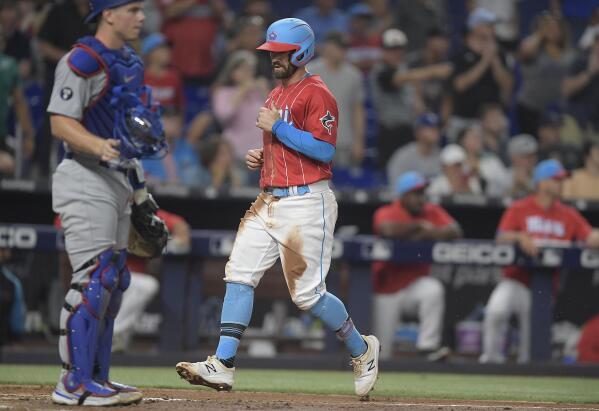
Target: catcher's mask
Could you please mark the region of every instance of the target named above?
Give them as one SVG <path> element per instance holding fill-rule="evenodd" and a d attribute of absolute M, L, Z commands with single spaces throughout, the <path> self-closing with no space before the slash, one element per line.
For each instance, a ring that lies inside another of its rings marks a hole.
<path fill-rule="evenodd" d="M 146 103 L 144 104 L 138 95 L 119 86 L 114 89 L 114 96 L 111 101 L 111 105 L 116 108 L 113 137 L 121 142 L 119 149 L 123 158 L 158 158 L 164 156 L 168 149 L 160 116 L 162 111 L 160 107 L 152 104 L 151 93 L 147 87 L 143 87 L 142 94 L 146 96 Z"/>

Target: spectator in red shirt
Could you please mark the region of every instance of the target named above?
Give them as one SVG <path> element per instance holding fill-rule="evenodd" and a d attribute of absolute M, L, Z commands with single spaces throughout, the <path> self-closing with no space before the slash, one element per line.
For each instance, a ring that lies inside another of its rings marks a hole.
<path fill-rule="evenodd" d="M 180 74 L 176 70 L 171 67 L 172 53 L 166 37 L 162 34 L 158 33 L 154 33 L 146 37 L 142 43 L 141 52 L 144 59 L 145 67 L 144 83 L 152 89 L 152 98 L 166 108 L 172 108 L 178 111 L 182 111 L 184 104 L 184 98 L 182 80 Z"/>
<path fill-rule="evenodd" d="M 542 245 L 557 244 L 569 245 L 573 241 L 584 242 L 587 247 L 599 248 L 599 231 L 593 229 L 584 217 L 574 208 L 563 204 L 560 200 L 563 179 L 567 176 L 563 166 L 556 160 L 551 159 L 540 162 L 533 171 L 533 181 L 535 185 L 535 193 L 512 204 L 503 215 L 498 228 L 497 241 L 516 243 L 524 253 L 532 257 L 537 256 Z M 510 317 L 515 314 L 518 319 L 520 335 L 518 363 L 528 362 L 530 357 L 530 326 L 531 294 L 529 290 L 531 275 L 530 271 L 521 267 L 511 266 L 503 270 L 503 278 L 492 292 L 487 305 L 483 329 L 483 353 L 479 360 L 484 363 L 505 363 L 503 348 Z M 556 270 L 554 280 L 558 279 Z"/>
<path fill-rule="evenodd" d="M 212 76 L 215 62 L 213 52 L 213 46 L 220 24 L 228 14 L 228 10 L 225 0 L 159 0 L 159 6 L 163 14 L 163 32 L 172 44 L 173 48 L 173 66 L 180 71 L 185 79 L 205 81 Z"/>
<path fill-rule="evenodd" d="M 159 281 L 149 273 L 148 259 L 138 257 L 130 254 L 127 260 L 127 265 L 131 273 L 131 282 L 128 290 L 123 295 L 120 311 L 115 320 L 112 351 L 126 351 L 134 334 L 135 325 L 140 319 L 147 306 L 159 290 Z M 184 254 L 190 251 L 191 240 L 190 227 L 182 217 L 165 211 L 161 209 L 156 213 L 165 223 L 170 233 L 170 238 L 166 248 L 170 254 Z"/>
<path fill-rule="evenodd" d="M 394 334 L 402 313 L 416 313 L 420 322 L 420 331 L 416 346 L 418 350 L 430 360 L 442 359 L 449 354 L 448 348 L 441 347 L 441 339 L 444 310 L 444 289 L 442 283 L 437 279 L 428 275 L 430 270 L 430 264 L 402 264 L 378 261 L 373 264 L 372 271 L 374 298 L 373 316 L 374 320 L 374 331 L 381 341 L 381 358 L 387 359 L 392 357 Z M 426 201 L 424 191 L 429 182 L 419 172 L 409 171 L 400 176 L 397 181 L 396 188 L 399 198 L 391 204 L 383 206 L 376 211 L 373 218 L 374 233 L 382 237 L 406 241 L 439 240 L 448 240 L 462 237 L 462 232 L 456 221 L 441 207 Z"/>

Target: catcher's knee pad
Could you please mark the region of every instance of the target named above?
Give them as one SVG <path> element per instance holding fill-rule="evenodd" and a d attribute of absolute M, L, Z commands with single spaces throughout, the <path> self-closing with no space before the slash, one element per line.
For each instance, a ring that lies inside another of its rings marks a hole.
<path fill-rule="evenodd" d="M 106 250 L 82 267 L 73 276 L 74 281 L 65 299 L 65 303 L 61 312 L 59 349 L 64 368 L 69 370 L 64 379 L 65 388 L 72 391 L 76 390 L 80 384 L 91 380 L 100 324 L 104 316 L 110 300 L 111 293 L 118 283 L 118 274 L 114 252 L 110 250 Z"/>

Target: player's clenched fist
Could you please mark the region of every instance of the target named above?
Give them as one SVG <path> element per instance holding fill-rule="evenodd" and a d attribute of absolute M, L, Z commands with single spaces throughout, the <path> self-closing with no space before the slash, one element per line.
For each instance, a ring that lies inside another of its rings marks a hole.
<path fill-rule="evenodd" d="M 249 170 L 254 170 L 259 169 L 263 163 L 263 148 L 258 149 L 251 149 L 247 151 L 246 158 L 246 164 Z"/>
<path fill-rule="evenodd" d="M 120 145 L 120 141 L 115 139 L 104 139 L 100 145 L 97 153 L 98 157 L 100 157 L 102 161 L 108 161 L 119 158 L 120 154 L 118 150 L 118 146 Z"/>
<path fill-rule="evenodd" d="M 257 119 L 256 124 L 257 127 L 265 131 L 270 132 L 272 131 L 272 128 L 275 122 L 280 119 L 279 110 L 277 109 L 272 102 L 269 108 L 263 107 L 260 108 Z"/>

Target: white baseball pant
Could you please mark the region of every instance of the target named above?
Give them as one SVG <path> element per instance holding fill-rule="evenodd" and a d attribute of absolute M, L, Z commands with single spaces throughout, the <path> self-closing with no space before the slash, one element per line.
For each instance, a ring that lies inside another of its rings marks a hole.
<path fill-rule="evenodd" d="M 387 294 L 375 294 L 373 298 L 373 317 L 374 333 L 381 343 L 381 358 L 388 359 L 392 357 L 394 336 L 402 314 L 417 315 L 420 323 L 418 339 L 416 346 L 419 350 L 431 350 L 438 349 L 441 343 L 443 319 L 445 306 L 444 289 L 442 283 L 436 278 L 428 276 L 423 276 L 414 281 L 407 287 L 395 293 Z"/>
<path fill-rule="evenodd" d="M 486 308 L 483 329 L 483 352 L 480 358 L 480 363 L 502 363 L 506 360 L 504 352 L 510 317 L 516 315 L 519 327 L 519 344 L 518 363 L 528 362 L 530 358 L 530 329 L 531 303 L 532 297 L 528 288 L 519 281 L 504 277 L 493 290 Z"/>
<path fill-rule="evenodd" d="M 131 281 L 127 292 L 123 294 L 120 310 L 115 320 L 114 327 L 114 334 L 121 334 L 125 333 L 127 338 L 133 334 L 135 324 L 139 321 L 147 305 L 155 295 L 159 288 L 159 283 L 157 279 L 148 274 L 136 272 L 131 272 Z"/>
<path fill-rule="evenodd" d="M 240 223 L 231 255 L 225 269 L 225 281 L 246 284 L 256 288 L 264 274 L 280 257 L 287 285 L 293 302 L 302 310 L 309 310 L 326 291 L 325 280 L 330 266 L 333 243 L 333 234 L 337 216 L 337 204 L 334 193 L 329 189 L 328 181 L 324 180 L 309 185 L 310 193 L 278 198 L 267 192 L 261 192 L 245 214 Z M 290 192 L 297 193 L 296 189 L 290 188 Z"/>

